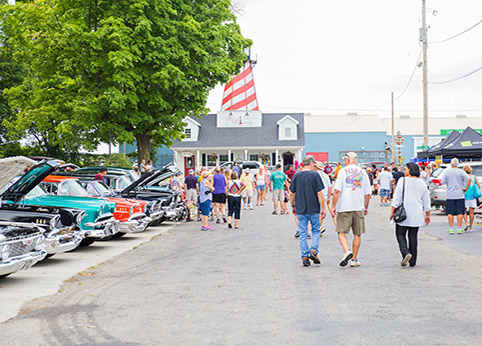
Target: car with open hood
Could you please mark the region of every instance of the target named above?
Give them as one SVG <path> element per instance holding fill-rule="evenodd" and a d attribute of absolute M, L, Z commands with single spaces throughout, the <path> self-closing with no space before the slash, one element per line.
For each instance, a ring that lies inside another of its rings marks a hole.
<path fill-rule="evenodd" d="M 50 195 L 39 185 L 41 181 L 56 169 L 60 164 L 55 161 L 44 161 L 28 169 L 26 173 L 7 188 L 1 196 L 3 201 L 20 206 L 27 206 L 65 208 L 75 208 L 83 210 L 85 212 L 83 217 L 78 225 L 84 243 L 90 243 L 97 239 L 110 237 L 119 231 L 119 224 L 113 215 L 116 203 L 92 198 L 87 198 L 75 196 L 62 196 Z"/>
<path fill-rule="evenodd" d="M 9 195 L 4 193 L 11 181 L 23 172 L 37 164 L 34 160 L 24 157 L 12 157 L 8 158 L 0 159 L 0 191 L 1 195 L 0 218 L 1 222 L 9 223 L 34 224 L 38 226 L 42 229 L 48 255 L 52 255 L 56 253 L 70 251 L 76 248 L 82 240 L 78 225 L 84 216 L 85 212 L 83 210 L 69 207 L 64 208 L 40 206 L 29 206 L 18 202 L 18 196 Z"/>
<path fill-rule="evenodd" d="M 148 202 L 140 200 L 134 200 L 98 195 L 99 191 L 103 189 L 109 191 L 107 187 L 100 181 L 80 182 L 77 178 L 64 176 L 50 175 L 43 180 L 41 184 L 48 193 L 59 196 L 79 196 L 89 198 L 93 198 L 102 199 L 107 201 L 116 203 L 116 207 L 113 213 L 115 219 L 120 222 L 120 234 L 131 233 L 136 233 L 143 232 L 152 220 L 146 213 Z"/>

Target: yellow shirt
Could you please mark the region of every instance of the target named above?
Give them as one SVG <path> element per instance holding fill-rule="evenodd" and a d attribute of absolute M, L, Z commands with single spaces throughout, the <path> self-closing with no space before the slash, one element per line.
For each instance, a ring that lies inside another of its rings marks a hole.
<path fill-rule="evenodd" d="M 243 173 L 240 178 L 241 182 L 243 182 L 246 186 L 246 188 L 245 189 L 249 191 L 249 190 L 253 190 L 253 178 L 251 175 L 251 173 L 249 176 Z"/>

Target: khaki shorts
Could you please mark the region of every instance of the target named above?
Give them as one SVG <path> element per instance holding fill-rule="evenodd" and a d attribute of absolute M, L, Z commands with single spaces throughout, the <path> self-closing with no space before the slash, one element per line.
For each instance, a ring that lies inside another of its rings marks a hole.
<path fill-rule="evenodd" d="M 284 190 L 281 189 L 277 189 L 272 191 L 272 200 L 273 202 L 282 201 L 284 200 Z"/>
<path fill-rule="evenodd" d="M 197 190 L 195 189 L 189 189 L 187 190 L 186 191 L 186 199 L 187 201 L 191 201 L 196 203 L 197 201 Z"/>
<path fill-rule="evenodd" d="M 253 195 L 253 190 L 249 190 L 245 189 L 241 192 L 241 196 L 244 198 L 252 197 Z"/>
<path fill-rule="evenodd" d="M 343 233 L 348 234 L 351 228 L 354 235 L 360 235 L 365 233 L 365 218 L 364 211 L 351 211 L 347 212 L 343 212 L 337 213 L 336 218 L 336 233 Z"/>

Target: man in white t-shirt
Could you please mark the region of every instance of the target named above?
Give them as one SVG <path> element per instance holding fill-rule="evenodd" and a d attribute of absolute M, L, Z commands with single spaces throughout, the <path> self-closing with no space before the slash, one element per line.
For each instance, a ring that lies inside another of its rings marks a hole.
<path fill-rule="evenodd" d="M 365 233 L 365 215 L 367 215 L 369 203 L 371 196 L 371 188 L 369 179 L 366 172 L 356 165 L 357 161 L 357 155 L 353 152 L 349 152 L 344 156 L 345 166 L 339 173 L 333 189 L 333 203 L 332 216 L 336 218 L 336 229 L 339 241 L 344 251 L 344 255 L 339 264 L 341 266 L 346 266 L 350 260 L 350 267 L 357 267 L 361 265 L 358 259 L 358 253 L 361 242 L 361 234 Z M 350 250 L 348 240 L 346 235 L 351 228 L 354 236 L 353 243 L 353 252 Z"/>
<path fill-rule="evenodd" d="M 389 171 L 389 167 L 385 166 L 382 171 L 379 175 L 380 197 L 380 206 L 389 206 L 388 199 L 390 195 L 391 191 L 391 184 L 393 177 L 391 173 Z"/>
<path fill-rule="evenodd" d="M 322 180 L 324 187 L 322 191 L 322 193 L 327 205 L 329 206 L 332 193 L 332 188 L 330 178 L 324 171 L 324 167 L 322 163 L 323 162 L 315 161 L 314 168 L 315 166 L 315 171 L 319 174 Z M 324 233 L 327 230 L 321 226 L 323 226 L 323 219 L 321 219 L 320 223 L 321 231 L 320 235 Z"/>

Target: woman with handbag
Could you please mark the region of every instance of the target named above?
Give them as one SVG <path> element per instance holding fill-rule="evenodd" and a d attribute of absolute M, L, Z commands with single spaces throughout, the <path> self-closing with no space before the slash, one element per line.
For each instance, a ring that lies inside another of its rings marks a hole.
<path fill-rule="evenodd" d="M 472 175 L 472 168 L 466 164 L 463 169 L 469 177 L 467 184 L 464 189 L 465 195 L 465 203 L 466 213 L 468 209 L 469 219 L 469 225 L 467 225 L 467 214 L 464 215 L 465 222 L 466 224 L 465 231 L 473 232 L 474 212 L 477 205 L 477 198 L 481 198 L 481 193 L 480 186 L 475 176 Z"/>
<path fill-rule="evenodd" d="M 417 236 L 419 227 L 430 224 L 430 197 L 425 182 L 420 178 L 420 171 L 419 166 L 415 163 L 411 162 L 406 165 L 404 173 L 405 177 L 400 179 L 395 189 L 390 218 L 396 222 L 396 237 L 402 257 L 401 266 L 407 266 L 409 263 L 411 267 L 416 266 L 417 254 Z M 407 244 L 407 234 L 408 236 L 408 247 Z"/>

